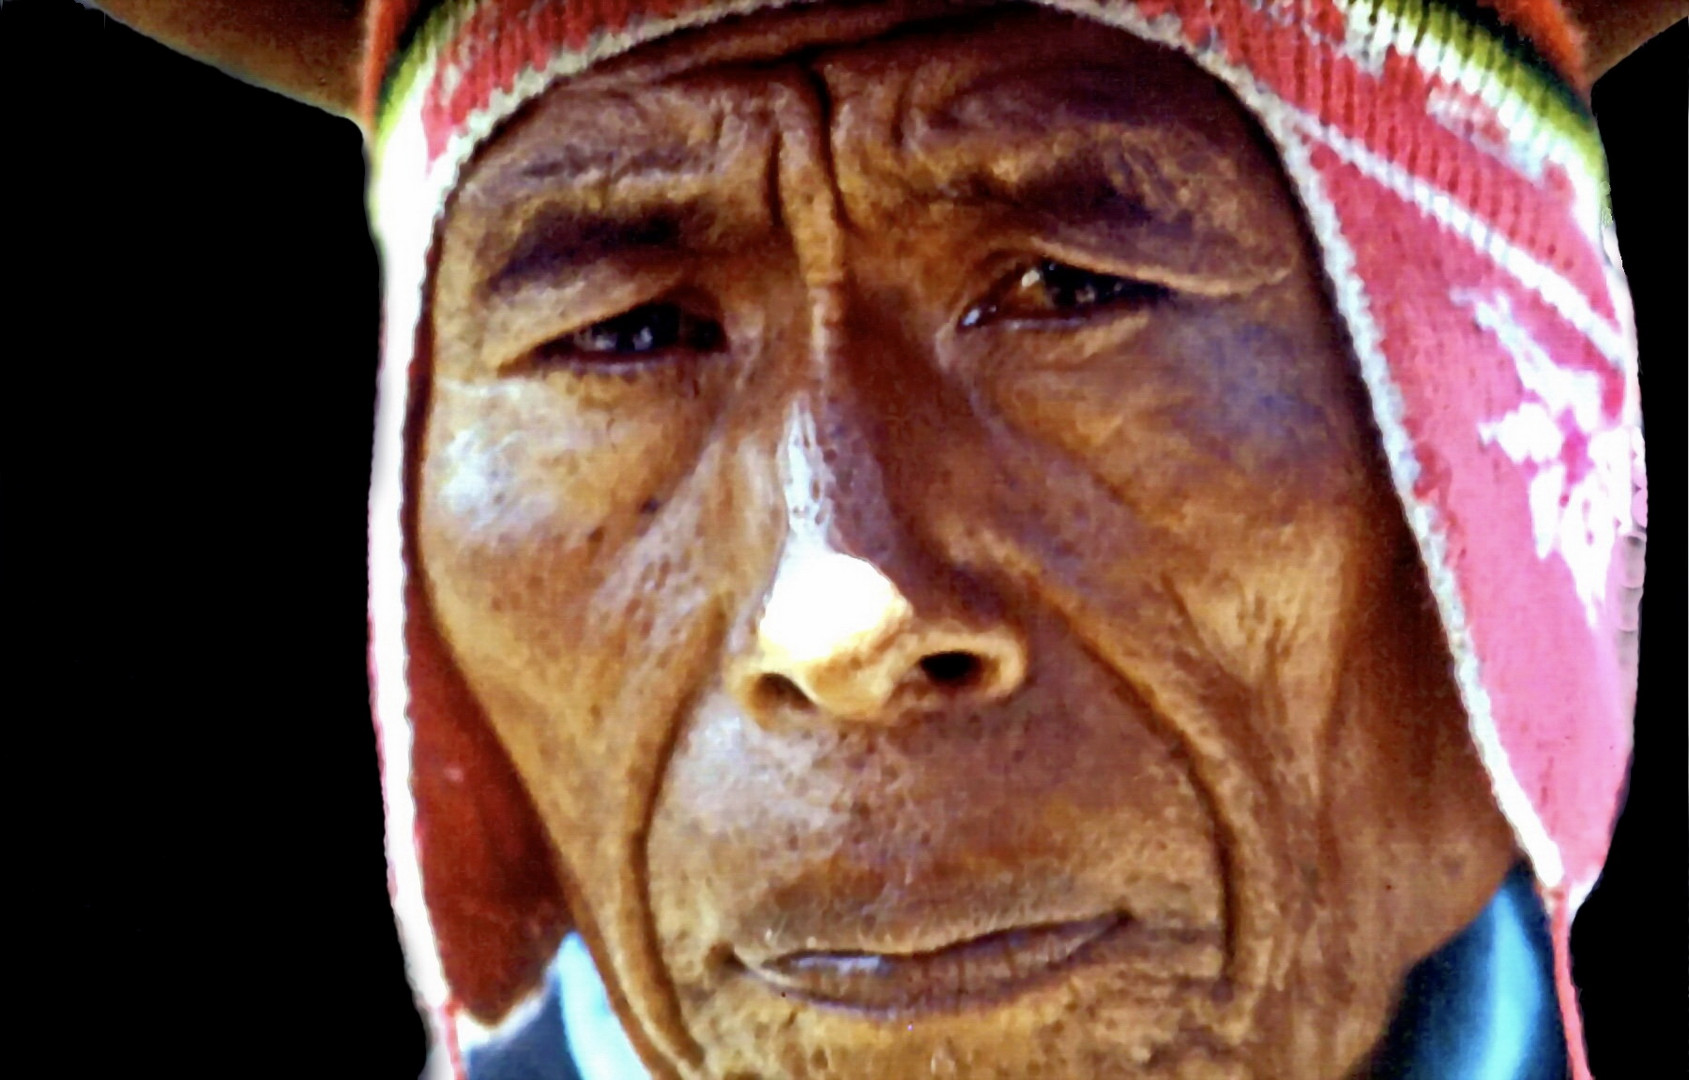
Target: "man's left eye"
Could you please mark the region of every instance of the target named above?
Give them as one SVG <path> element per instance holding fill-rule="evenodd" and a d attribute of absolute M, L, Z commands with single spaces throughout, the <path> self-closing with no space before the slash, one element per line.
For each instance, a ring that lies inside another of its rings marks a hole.
<path fill-rule="evenodd" d="M 1163 302 L 1173 295 L 1167 287 L 1136 279 L 1097 273 L 1045 258 L 1025 268 L 996 288 L 988 299 L 969 309 L 962 318 L 962 327 L 971 327 L 998 320 L 1028 321 L 1069 319 L 1083 316 L 1100 309 L 1140 310 Z"/>

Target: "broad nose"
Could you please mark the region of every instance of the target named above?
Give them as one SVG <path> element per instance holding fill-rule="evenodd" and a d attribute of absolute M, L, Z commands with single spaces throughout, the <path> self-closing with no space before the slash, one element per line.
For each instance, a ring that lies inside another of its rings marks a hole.
<path fill-rule="evenodd" d="M 871 562 L 833 550 L 801 544 L 787 549 L 756 625 L 754 643 L 734 673 L 735 695 L 753 717 L 765 720 L 783 712 L 815 713 L 855 723 L 894 724 L 925 713 L 988 703 L 1010 695 L 1025 678 L 1026 655 L 1018 633 L 1002 623 L 921 614 L 890 579 Z"/>
<path fill-rule="evenodd" d="M 745 646 L 731 665 L 728 682 L 742 709 L 761 722 L 783 715 L 808 715 L 855 723 L 892 725 L 920 715 L 980 706 L 1012 694 L 1025 680 L 1028 653 L 1021 633 L 1005 619 L 938 582 L 921 579 L 917 560 L 898 559 L 904 576 L 920 589 L 901 589 L 885 566 L 840 549 L 844 521 L 863 518 L 841 505 L 815 445 L 813 424 L 798 416 L 788 434 L 781 477 L 786 491 L 788 529 L 776 568 Z M 883 491 L 864 490 L 859 471 L 851 495 L 884 507 Z M 896 551 L 899 544 L 878 543 L 874 549 Z"/>

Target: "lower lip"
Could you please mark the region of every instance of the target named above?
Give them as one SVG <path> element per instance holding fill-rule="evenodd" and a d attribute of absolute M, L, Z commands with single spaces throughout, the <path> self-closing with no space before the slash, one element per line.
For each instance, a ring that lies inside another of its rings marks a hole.
<path fill-rule="evenodd" d="M 788 955 L 747 970 L 782 993 L 822 1003 L 879 1012 L 934 1011 L 993 1004 L 1086 966 L 1129 954 L 1140 954 L 1149 937 L 1162 937 L 1121 914 L 1092 919 L 1027 927 L 995 933 L 929 952 L 909 954 L 858 952 L 807 952 Z"/>

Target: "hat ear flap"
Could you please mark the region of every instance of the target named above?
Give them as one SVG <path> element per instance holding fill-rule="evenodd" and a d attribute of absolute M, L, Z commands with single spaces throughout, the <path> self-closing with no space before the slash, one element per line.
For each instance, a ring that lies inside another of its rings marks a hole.
<path fill-rule="evenodd" d="M 406 636 L 412 731 L 411 787 L 416 809 L 415 838 L 424 896 L 443 972 L 453 999 L 479 1020 L 492 1023 L 543 983 L 544 973 L 570 924 L 556 855 L 526 789 L 455 664 L 436 624 L 426 594 L 414 572 L 407 588 Z"/>

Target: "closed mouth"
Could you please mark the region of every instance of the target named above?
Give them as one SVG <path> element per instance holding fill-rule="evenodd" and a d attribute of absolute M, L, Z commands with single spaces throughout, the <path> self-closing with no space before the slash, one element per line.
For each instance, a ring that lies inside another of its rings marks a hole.
<path fill-rule="evenodd" d="M 858 951 L 801 951 L 778 956 L 744 969 L 786 996 L 795 996 L 822 1003 L 878 1012 L 939 1011 L 994 1003 L 1061 976 L 1079 966 L 1108 959 L 1124 944 L 1130 952 L 1141 925 L 1119 913 L 1090 919 L 1023 926 L 967 939 L 934 950 L 905 953 Z"/>

